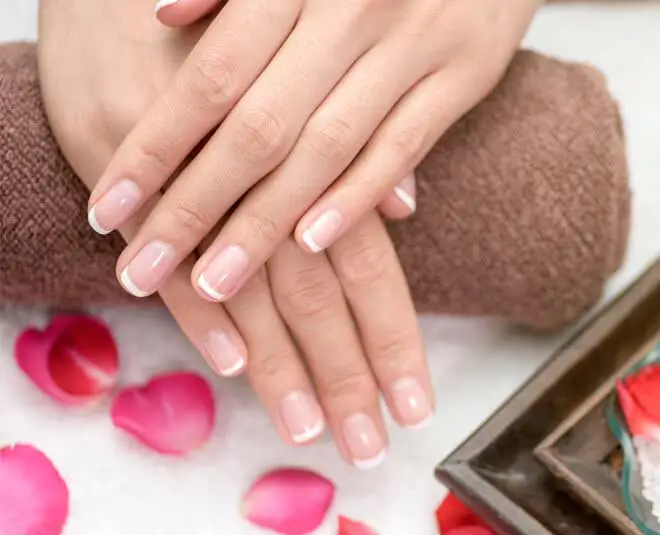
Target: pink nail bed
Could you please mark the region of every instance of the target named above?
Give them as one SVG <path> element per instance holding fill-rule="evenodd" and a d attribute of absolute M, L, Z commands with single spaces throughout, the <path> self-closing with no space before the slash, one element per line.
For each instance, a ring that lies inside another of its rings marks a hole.
<path fill-rule="evenodd" d="M 121 274 L 120 281 L 122 285 L 128 292 L 137 297 L 145 297 L 155 292 L 160 284 L 171 272 L 175 266 L 176 254 L 173 246 L 161 241 L 153 241 L 144 246 L 137 254 Z"/>
<path fill-rule="evenodd" d="M 138 205 L 141 195 L 139 187 L 133 182 L 129 180 L 121 180 L 107 191 L 95 205 L 90 210 L 88 214 L 88 221 L 91 227 L 98 233 L 104 235 L 109 233 L 116 229 L 128 219 Z"/>
<path fill-rule="evenodd" d="M 221 301 L 234 291 L 243 278 L 249 267 L 249 259 L 246 250 L 239 246 L 233 245 L 224 248 L 213 258 L 197 281 L 199 287 L 210 298 L 217 301 Z"/>
<path fill-rule="evenodd" d="M 370 469 L 375 467 L 383 462 L 386 456 L 386 444 L 377 427 L 374 421 L 369 415 L 362 413 L 356 413 L 346 419 L 344 423 L 343 430 L 344 438 L 348 449 L 352 457 L 354 465 L 361 469 Z"/>
<path fill-rule="evenodd" d="M 319 252 L 330 246 L 341 229 L 343 220 L 341 213 L 337 210 L 332 209 L 325 212 L 315 219 L 302 234 L 302 240 L 313 253 Z"/>

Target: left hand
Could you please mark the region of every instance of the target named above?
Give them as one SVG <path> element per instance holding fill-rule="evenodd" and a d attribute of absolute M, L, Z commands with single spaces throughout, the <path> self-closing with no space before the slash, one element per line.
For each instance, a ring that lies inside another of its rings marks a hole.
<path fill-rule="evenodd" d="M 126 278 L 131 261 L 151 242 L 167 243 L 173 252 L 169 268 L 151 276 L 140 272 L 141 296 L 157 291 L 170 270 L 187 257 L 223 217 L 228 218 L 216 240 L 194 267 L 191 278 L 199 294 L 210 300 L 222 301 L 234 295 L 294 230 L 297 242 L 312 253 L 325 249 L 387 195 L 416 166 L 431 147 L 450 126 L 489 93 L 500 78 L 542 0 L 353 0 L 335 3 L 328 0 L 229 0 L 159 99 L 140 120 L 114 156 L 90 198 L 90 223 L 103 232 L 114 230 L 163 187 L 174 172 L 187 164 L 118 260 L 118 275 Z M 198 155 L 189 164 L 185 159 L 201 145 Z M 188 0 L 163 9 L 181 9 Z"/>

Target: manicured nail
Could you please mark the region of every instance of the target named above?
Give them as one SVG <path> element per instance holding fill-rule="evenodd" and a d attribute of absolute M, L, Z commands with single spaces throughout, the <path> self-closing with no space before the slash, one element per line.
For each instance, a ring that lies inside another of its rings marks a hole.
<path fill-rule="evenodd" d="M 414 174 L 410 174 L 401 182 L 394 189 L 394 193 L 399 200 L 408 207 L 412 214 L 416 211 L 415 191 L 416 189 Z"/>
<path fill-rule="evenodd" d="M 212 331 L 207 335 L 206 346 L 207 352 L 213 364 L 213 368 L 220 374 L 226 377 L 231 377 L 236 375 L 244 369 L 246 361 L 237 347 L 232 341 L 228 335 L 221 331 Z"/>
<path fill-rule="evenodd" d="M 322 251 L 330 245 L 341 229 L 342 223 L 342 216 L 339 211 L 333 209 L 325 212 L 315 219 L 302 234 L 302 239 L 309 249 L 314 253 Z"/>
<path fill-rule="evenodd" d="M 420 429 L 427 426 L 433 418 L 433 410 L 426 393 L 417 379 L 413 378 L 401 378 L 392 385 L 391 393 L 395 408 L 401 424 L 410 429 Z"/>
<path fill-rule="evenodd" d="M 137 297 L 145 297 L 155 292 L 160 284 L 169 274 L 174 267 L 176 256 L 174 248 L 169 244 L 159 241 L 154 241 L 144 246 L 137 254 L 121 274 L 120 281 L 126 291 Z"/>
<path fill-rule="evenodd" d="M 343 432 L 346 443 L 353 460 L 354 465 L 361 469 L 370 469 L 382 463 L 386 456 L 386 450 L 385 443 L 371 417 L 362 413 L 358 413 L 351 416 L 345 420 Z"/>
<path fill-rule="evenodd" d="M 156 3 L 155 8 L 155 12 L 157 13 L 162 9 L 165 7 L 178 3 L 179 0 L 158 0 Z"/>
<path fill-rule="evenodd" d="M 296 391 L 288 394 L 282 399 L 280 408 L 283 421 L 293 441 L 297 443 L 305 443 L 319 436 L 323 432 L 325 424 L 322 412 L 318 404 L 315 400 L 309 393 L 302 391 Z"/>
<path fill-rule="evenodd" d="M 98 233 L 102 235 L 108 234 L 118 228 L 132 213 L 139 202 L 141 195 L 139 187 L 133 182 L 129 180 L 122 180 L 109 189 L 90 210 L 88 214 L 88 221 L 91 227 Z"/>
<path fill-rule="evenodd" d="M 212 299 L 218 301 L 224 300 L 231 292 L 235 290 L 249 268 L 249 258 L 247 253 L 242 247 L 233 245 L 222 249 L 209 264 L 197 281 L 198 285 L 203 292 Z"/>

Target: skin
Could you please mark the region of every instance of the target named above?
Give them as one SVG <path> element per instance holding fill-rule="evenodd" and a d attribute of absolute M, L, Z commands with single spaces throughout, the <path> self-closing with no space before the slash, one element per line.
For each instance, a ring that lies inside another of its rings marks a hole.
<path fill-rule="evenodd" d="M 112 158 L 90 197 L 90 219 L 97 230 L 112 230 L 143 203 L 153 199 L 176 170 L 183 170 L 163 195 L 118 260 L 117 274 L 129 291 L 142 295 L 156 291 L 181 259 L 187 257 L 221 219 L 227 220 L 209 248 L 196 262 L 190 279 L 203 298 L 221 302 L 232 297 L 292 233 L 302 249 L 318 253 L 333 244 L 368 213 L 409 173 L 450 126 L 487 95 L 501 77 L 542 0 L 354 0 L 334 3 L 326 0 L 289 0 L 285 2 L 229 0 L 220 12 L 155 103 L 141 117 Z M 168 269 L 147 274 L 136 258 L 154 240 L 169 246 Z M 158 11 L 162 20 L 181 12 L 189 19 L 207 11 L 208 5 L 192 9 L 189 0 L 181 0 Z M 132 202 L 122 210 L 109 193 L 118 183 L 130 184 Z M 135 272 L 141 284 L 132 284 Z"/>
<path fill-rule="evenodd" d="M 351 464 L 365 468 L 380 460 L 388 442 L 378 398 L 383 395 L 395 419 L 404 427 L 418 426 L 432 412 L 434 401 L 422 343 L 408 289 L 393 248 L 379 215 L 373 210 L 324 254 L 308 255 L 289 237 L 281 243 L 268 261 L 243 288 L 222 305 L 200 298 L 188 281 L 196 259 L 221 230 L 215 227 L 200 247 L 178 264 L 159 288 L 159 294 L 184 332 L 219 373 L 230 351 L 214 359 L 208 348 L 209 333 L 220 331 L 245 360 L 242 368 L 230 370 L 232 374 L 244 372 L 286 442 L 298 444 L 312 443 L 326 424 L 332 431 L 341 454 Z M 40 3 L 39 62 L 44 103 L 54 133 L 64 153 L 87 187 L 94 188 L 117 148 L 150 106 L 164 94 L 208 27 L 208 19 L 179 31 L 167 28 L 155 19 L 151 3 L 143 0 L 44 0 Z M 134 240 L 160 199 L 160 193 L 135 212 L 119 229 L 124 239 Z M 410 212 L 392 193 L 379 208 L 397 217 Z M 295 428 L 291 424 L 292 412 L 300 416 L 301 402 L 306 402 L 306 415 L 319 425 Z M 411 380 L 417 387 L 429 413 L 410 410 Z M 355 439 L 361 429 L 366 440 L 356 448 Z"/>

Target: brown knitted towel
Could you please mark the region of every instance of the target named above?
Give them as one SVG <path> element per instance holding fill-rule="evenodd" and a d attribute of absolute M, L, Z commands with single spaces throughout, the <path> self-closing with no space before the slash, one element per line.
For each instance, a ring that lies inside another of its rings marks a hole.
<path fill-rule="evenodd" d="M 392 225 L 391 231 L 420 312 L 497 315 L 537 328 L 556 328 L 577 317 L 599 298 L 605 281 L 621 264 L 626 246 L 630 205 L 623 133 L 617 107 L 608 93 L 603 77 L 592 68 L 556 61 L 531 52 L 519 52 L 502 83 L 488 99 L 457 124 L 440 141 L 418 169 L 418 212 L 412 220 Z M 131 299 L 121 290 L 114 277 L 113 265 L 124 244 L 119 236 L 97 237 L 86 224 L 87 191 L 60 154 L 42 110 L 34 47 L 30 44 L 0 46 L 0 301 L 21 304 L 43 303 L 58 306 L 119 303 Z"/>

